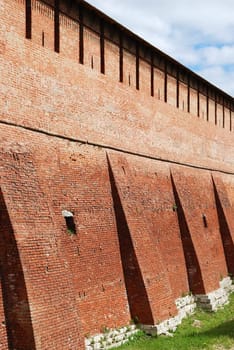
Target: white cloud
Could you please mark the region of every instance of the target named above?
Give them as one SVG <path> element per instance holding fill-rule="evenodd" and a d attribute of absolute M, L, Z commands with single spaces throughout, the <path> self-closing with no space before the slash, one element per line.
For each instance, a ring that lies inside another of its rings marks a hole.
<path fill-rule="evenodd" d="M 232 95 L 234 94 L 234 79 L 230 79 L 233 75 L 232 70 L 230 73 L 230 67 L 234 67 L 234 11 L 233 0 L 197 0 L 193 2 L 186 0 L 178 0 L 175 2 L 171 0 L 145 0 L 144 2 L 137 0 L 118 0 L 118 2 L 111 0 L 88 0 L 88 2 L 101 10 L 122 24 L 183 64 L 194 70 L 200 74 L 205 74 L 205 78 L 218 86 Z"/>
<path fill-rule="evenodd" d="M 205 67 L 198 70 L 198 74 L 203 76 L 206 79 L 213 82 L 214 84 L 215 85 L 219 87 L 223 90 L 228 92 L 229 91 L 233 93 L 234 72 L 234 68 L 230 71 L 226 69 L 219 65 L 213 65 L 215 66 Z M 223 88 L 221 87 L 225 87 L 225 89 Z"/>
<path fill-rule="evenodd" d="M 199 56 L 206 65 L 216 65 L 218 61 L 219 65 L 230 65 L 234 64 L 234 44 L 232 45 L 226 45 L 221 47 L 209 46 L 197 50 Z"/>

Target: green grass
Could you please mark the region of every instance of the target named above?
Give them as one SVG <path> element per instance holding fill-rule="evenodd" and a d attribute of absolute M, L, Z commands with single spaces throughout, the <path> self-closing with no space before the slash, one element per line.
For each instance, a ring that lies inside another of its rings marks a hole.
<path fill-rule="evenodd" d="M 147 336 L 142 333 L 138 335 L 131 341 L 125 345 L 118 348 L 118 350 L 189 350 L 204 349 L 227 349 L 234 348 L 234 292 L 230 297 L 230 303 L 216 313 L 208 313 L 200 310 L 190 317 L 185 319 L 174 334 L 174 337 L 166 337 L 162 336 L 158 337 L 151 337 Z M 199 321 L 194 323 L 195 319 Z"/>

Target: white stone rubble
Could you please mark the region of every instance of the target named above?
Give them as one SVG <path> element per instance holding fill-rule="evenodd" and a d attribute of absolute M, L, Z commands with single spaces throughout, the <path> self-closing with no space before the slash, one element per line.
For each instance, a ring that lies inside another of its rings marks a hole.
<path fill-rule="evenodd" d="M 234 285 L 232 284 L 232 280 L 229 276 L 221 280 L 220 283 L 220 288 L 216 290 L 205 295 L 196 295 L 195 299 L 196 299 L 197 306 L 198 306 L 208 311 L 215 311 L 220 307 L 228 303 L 229 302 L 228 300 L 229 294 L 233 292 L 234 290 Z"/>
<path fill-rule="evenodd" d="M 216 311 L 220 307 L 228 303 L 228 297 L 230 293 L 234 292 L 234 285 L 232 280 L 229 276 L 220 281 L 220 288 L 206 295 L 189 295 L 177 299 L 175 303 L 179 313 L 175 316 L 156 325 L 140 325 L 140 328 L 148 334 L 155 335 L 160 335 L 173 336 L 172 332 L 174 332 L 179 324 L 181 324 L 182 320 L 189 315 L 193 314 L 197 306 L 201 307 L 209 311 Z M 139 330 L 135 325 L 130 325 L 119 329 L 110 330 L 102 334 L 95 335 L 85 339 L 85 350 L 108 350 L 122 345 L 132 338 Z"/>
<path fill-rule="evenodd" d="M 135 334 L 139 332 L 139 329 L 137 329 L 136 325 L 128 325 L 130 326 L 123 327 L 119 329 L 111 330 L 107 331 L 104 333 L 89 337 L 85 339 L 85 350 L 106 350 L 114 348 L 122 345 L 132 338 Z"/>
<path fill-rule="evenodd" d="M 178 310 L 178 314 L 176 316 L 162 322 L 156 325 L 141 325 L 141 329 L 148 334 L 153 335 L 161 335 L 172 336 L 172 335 L 173 334 L 169 332 L 174 332 L 179 324 L 181 324 L 182 320 L 187 316 L 193 314 L 196 307 L 195 298 L 191 295 L 187 295 L 187 296 L 179 298 L 175 301 Z"/>

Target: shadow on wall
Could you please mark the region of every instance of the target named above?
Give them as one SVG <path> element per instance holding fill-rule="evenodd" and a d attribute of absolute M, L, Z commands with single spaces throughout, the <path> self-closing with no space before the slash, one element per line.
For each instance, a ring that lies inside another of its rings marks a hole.
<path fill-rule="evenodd" d="M 185 258 L 188 276 L 189 284 L 190 291 L 194 294 L 205 294 L 205 290 L 200 265 L 198 259 L 193 242 L 191 236 L 186 219 L 185 215 L 176 187 L 172 174 L 171 173 L 171 178 L 172 186 L 176 204 L 179 224 L 183 249 Z"/>
<path fill-rule="evenodd" d="M 225 214 L 215 182 L 213 178 L 212 176 L 212 178 L 215 196 L 216 204 L 218 215 L 220 230 L 222 240 L 223 244 L 225 257 L 228 270 L 228 272 L 232 275 L 234 275 L 234 246 L 231 233 L 229 228 Z"/>
<path fill-rule="evenodd" d="M 143 278 L 137 259 L 132 242 L 127 222 L 121 202 L 110 163 L 108 158 L 108 165 L 110 181 L 115 214 L 120 248 L 121 257 L 124 274 L 125 283 L 129 305 L 132 319 L 138 322 L 145 324 L 153 324 L 154 322 L 150 304 L 144 283 Z"/>
<path fill-rule="evenodd" d="M 3 196 L 1 189 L 0 192 L 0 279 L 2 286 L 2 295 L 4 310 L 9 350 L 17 349 L 18 350 L 36 350 L 34 339 L 33 329 L 29 304 L 22 266 L 21 264 L 20 257 L 13 230 Z"/>

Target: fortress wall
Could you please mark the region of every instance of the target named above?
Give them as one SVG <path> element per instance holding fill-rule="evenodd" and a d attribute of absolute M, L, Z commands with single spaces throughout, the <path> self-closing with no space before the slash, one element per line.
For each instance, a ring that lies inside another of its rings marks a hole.
<path fill-rule="evenodd" d="M 132 266 L 131 259 L 125 268 L 129 269 L 125 273 L 125 280 L 130 280 L 127 284 L 127 289 L 130 307 L 134 313 L 133 317 L 138 319 L 142 323 L 151 325 L 169 318 L 176 314 L 176 310 L 171 286 L 163 254 L 160 249 L 161 247 L 154 244 L 152 238 L 152 226 L 154 223 L 152 219 L 152 213 L 156 206 L 148 207 L 147 199 L 152 202 L 148 187 L 150 180 L 145 176 L 143 178 L 138 174 L 134 162 L 127 163 L 122 157 L 116 156 L 111 154 L 109 157 L 110 161 L 110 166 L 117 192 L 120 200 L 120 204 L 125 215 L 126 223 L 132 245 L 143 281 L 141 288 L 139 284 L 135 286 L 135 273 L 136 267 Z M 143 186 L 143 181 L 146 181 L 146 186 L 140 189 L 139 184 Z M 137 299 L 141 294 L 141 299 L 146 299 L 145 303 Z M 125 247 L 128 252 L 132 251 L 129 246 Z"/>
<path fill-rule="evenodd" d="M 37 45 L 32 41 L 26 40 L 20 35 L 16 35 L 13 27 L 12 31 L 3 32 L 4 44 L 5 48 L 0 57 L 1 63 L 1 120 L 73 138 L 127 150 L 133 152 L 180 162 L 192 163 L 199 166 L 212 167 L 224 170 L 231 170 L 233 166 L 232 151 L 233 146 L 229 131 L 211 124 L 207 128 L 207 122 L 193 116 L 157 99 L 156 96 L 148 97 L 135 89 L 136 80 L 135 61 L 134 57 L 124 51 L 123 64 L 125 68 L 124 83 L 119 83 L 87 66 L 79 64 L 77 60 L 71 60 L 50 50 Z M 96 53 L 95 61 L 99 66 L 98 53 L 98 40 L 95 39 L 96 44 L 92 46 Z M 157 81 L 160 72 L 154 68 L 155 74 L 154 79 L 155 91 L 157 95 Z M 130 72 L 131 87 L 126 88 L 125 84 Z M 218 111 L 223 109 L 217 105 L 218 118 L 223 118 Z M 191 101 L 191 107 L 196 108 L 197 101 Z M 163 80 L 161 80 L 160 99 L 163 89 Z M 4 6 L 6 12 L 10 12 L 8 4 Z M 191 88 L 191 96 L 197 92 Z"/>
<path fill-rule="evenodd" d="M 8 299 L 5 314 L 11 344 L 10 348 L 35 349 L 45 349 L 49 344 L 52 349 L 64 348 L 71 349 L 83 348 L 83 343 L 79 335 L 82 331 L 79 321 L 79 317 L 76 307 L 76 294 L 66 259 L 66 236 L 58 241 L 59 232 L 52 216 L 48 199 L 40 184 L 33 157 L 27 150 L 5 150 L 1 155 L 1 188 L 5 201 L 8 214 L 12 223 L 12 229 L 4 233 L 10 245 L 5 247 L 10 255 L 8 263 L 8 271 L 3 271 L 3 279 L 10 278 L 10 289 L 5 284 L 4 289 Z M 3 264 L 6 269 L 7 264 Z"/>
<path fill-rule="evenodd" d="M 230 128 L 228 129 L 232 130 L 231 120 L 231 116 L 230 109 L 225 106 L 224 111 L 224 118 L 225 128 Z"/>
<path fill-rule="evenodd" d="M 156 68 L 154 68 L 154 84 L 155 98 L 159 100 L 164 101 L 165 96 L 164 89 L 164 73 L 160 70 Z"/>
<path fill-rule="evenodd" d="M 190 239 L 197 259 L 198 266 L 191 266 L 189 271 L 190 289 L 194 294 L 205 294 L 219 288 L 219 282 L 223 277 L 227 275 L 227 270 L 223 246 L 219 230 L 219 225 L 212 181 L 210 174 L 200 170 L 184 169 L 172 167 L 172 176 L 175 188 L 177 192 L 179 201 L 178 207 L 181 205 L 188 230 L 186 239 Z M 182 216 L 179 213 L 179 220 L 183 220 Z M 197 273 L 200 269 L 200 275 Z"/>
<path fill-rule="evenodd" d="M 217 125 L 220 127 L 222 127 L 223 123 L 223 109 L 221 105 L 219 104 L 217 104 Z"/>
<path fill-rule="evenodd" d="M 3 269 L 9 273 L 8 269 L 6 267 L 6 261 L 5 257 L 7 256 L 6 251 L 7 244 L 9 247 L 8 241 L 6 238 L 5 232 L 10 230 L 10 225 L 5 208 L 4 201 L 2 197 L 2 193 L 0 193 L 0 232 L 1 236 L 0 243 L 0 262 L 1 266 L 0 291 L 0 349 L 8 349 L 8 345 L 7 326 L 7 321 L 6 317 L 7 311 L 6 312 L 7 307 L 6 302 L 7 304 L 7 299 L 6 290 L 9 290 L 9 279 L 3 277 L 4 273 Z"/>
<path fill-rule="evenodd" d="M 49 6 L 44 3 L 41 2 L 36 0 L 33 0 L 32 5 L 32 21 L 33 25 L 32 30 L 32 39 L 35 44 L 39 45 L 51 50 L 54 50 L 54 10 Z M 74 42 L 73 46 L 76 43 Z"/>
<path fill-rule="evenodd" d="M 191 114 L 196 115 L 198 114 L 198 98 L 197 91 L 195 89 L 191 88 L 190 89 L 190 110 Z"/>
<path fill-rule="evenodd" d="M 123 83 L 128 86 L 132 88 L 130 89 L 135 89 L 136 87 L 136 68 L 135 63 L 136 59 L 135 58 L 131 53 L 126 50 L 123 50 Z M 125 87 L 124 87 L 125 89 L 127 88 Z"/>
<path fill-rule="evenodd" d="M 65 247 L 60 249 L 66 254 L 67 262 L 72 274 L 72 282 L 76 290 L 77 302 L 76 308 L 79 313 L 84 334 L 97 333 L 107 328 L 116 328 L 129 324 L 131 317 L 129 312 L 119 249 L 119 245 L 116 228 L 107 163 L 105 152 L 85 146 L 72 144 L 68 147 L 62 142 L 57 144 L 55 140 L 52 144 L 53 154 L 48 154 L 44 151 L 42 155 L 35 155 L 38 172 L 44 190 L 49 196 L 51 209 L 55 221 L 60 228 L 62 236 L 66 239 Z M 77 235 L 69 236 L 61 210 L 68 210 L 73 213 L 77 231 Z M 53 164 L 47 172 L 44 168 L 45 164 Z"/>
<path fill-rule="evenodd" d="M 208 171 L 189 169 L 131 155 L 126 156 L 118 152 L 108 151 L 109 169 L 105 151 L 101 148 L 68 141 L 8 126 L 1 126 L 1 188 L 13 226 L 15 246 L 20 253 L 18 261 L 23 267 L 22 280 L 25 284 L 36 349 L 42 349 L 54 338 L 51 349 L 76 349 L 78 341 L 82 350 L 84 334 L 94 334 L 104 329 L 126 325 L 134 317 L 144 324 L 154 324 L 176 315 L 174 300 L 191 290 L 195 293 L 205 293 L 218 288 L 220 279 L 228 274 L 223 249 L 211 176 Z M 181 222 L 180 210 L 170 178 L 170 170 L 184 212 L 190 235 L 190 243 L 183 241 L 187 233 Z M 68 233 L 62 210 L 73 211 L 77 234 L 72 236 Z M 216 183 L 220 177 L 228 189 L 233 177 L 214 173 Z M 231 208 L 225 205 L 228 228 L 232 230 Z M 200 281 L 191 279 L 191 275 L 197 267 L 200 269 Z M 195 251 L 197 259 L 191 266 L 187 264 L 187 252 L 191 258 Z M 204 227 L 202 213 L 206 215 L 208 227 Z M 198 281 L 204 286 L 204 290 L 197 289 Z M 25 350 L 31 348 L 24 344 Z M 221 199 L 225 204 L 225 195 Z M 229 193 L 233 201 L 233 193 Z"/>
<path fill-rule="evenodd" d="M 20 253 L 14 236 L 13 227 L 5 204 L 1 186 L 0 199 L 0 213 L 1 217 L 0 234 L 0 255 L 1 287 L 1 303 L 3 314 L 1 314 L 1 333 L 2 337 L 0 343 L 2 349 L 10 349 L 15 348 L 34 349 L 35 345 L 27 292 L 22 265 L 20 257 Z"/>
<path fill-rule="evenodd" d="M 140 60 L 140 68 L 139 72 L 140 78 L 140 85 L 139 83 L 141 93 L 143 93 L 146 95 L 144 96 L 149 96 L 151 93 L 151 68 L 149 64 L 142 60 Z"/>
<path fill-rule="evenodd" d="M 125 212 L 127 221 L 134 220 L 134 224 L 136 228 L 143 227 L 142 236 L 144 235 L 143 231 L 146 231 L 150 237 L 150 246 L 147 248 L 148 252 L 152 249 L 160 252 L 160 261 L 165 267 L 164 273 L 169 280 L 169 287 L 173 295 L 173 300 L 189 292 L 189 289 L 185 263 L 183 249 L 180 237 L 180 232 L 177 215 L 176 211 L 174 207 L 175 201 L 172 189 L 170 177 L 170 169 L 168 164 L 163 164 L 159 162 L 130 156 L 125 157 L 108 152 L 114 176 L 117 181 L 123 206 L 126 208 Z M 152 283 L 144 276 L 147 280 L 146 285 Z M 179 280 L 178 275 L 181 275 Z"/>
<path fill-rule="evenodd" d="M 180 82 L 179 85 L 179 109 L 185 112 L 188 111 L 188 88 L 185 83 Z"/>
<path fill-rule="evenodd" d="M 6 2 L 2 0 L 0 10 L 1 8 L 1 12 L 2 16 L 4 13 L 4 22 L 1 23 L 2 29 L 2 30 L 6 32 L 10 32 L 10 31 L 14 32 L 22 37 L 25 37 L 25 13 L 24 0 L 16 0 L 12 3 L 13 2 Z"/>
<path fill-rule="evenodd" d="M 30 265 L 30 272 L 25 272 L 27 283 L 30 303 L 33 310 L 34 323 L 38 323 L 36 308 L 41 307 L 49 313 L 51 322 L 52 318 L 46 300 L 42 299 L 33 289 L 38 287 L 38 293 L 46 293 L 56 312 L 58 312 L 58 301 L 62 310 L 67 307 L 61 303 L 69 303 L 66 288 L 70 288 L 74 299 L 69 309 L 74 308 L 74 313 L 78 313 L 81 321 L 80 326 L 83 334 L 99 332 L 106 327 L 115 328 L 128 324 L 131 318 L 129 312 L 120 257 L 108 170 L 105 152 L 85 146 L 69 144 L 65 142 L 52 141 L 47 137 L 34 137 L 32 133 L 21 133 L 18 138 L 16 133 L 14 138 L 26 147 L 21 151 L 24 155 L 25 149 L 31 154 L 34 169 L 28 169 L 28 183 L 27 190 L 40 197 L 44 200 L 49 212 L 44 215 L 39 205 L 39 201 L 34 199 L 35 206 L 31 202 L 18 179 L 19 192 L 15 189 L 15 197 L 23 192 L 26 197 L 17 199 L 18 206 L 28 207 L 21 219 L 23 227 L 17 237 L 17 243 L 22 254 L 22 259 L 25 269 Z M 61 210 L 68 210 L 73 213 L 77 231 L 77 235 L 69 235 Z M 34 215 L 30 215 L 31 205 L 42 217 L 40 228 L 36 226 L 34 219 L 39 226 L 40 221 Z M 34 263 L 42 275 L 36 283 L 32 275 L 34 272 L 33 267 Z M 31 249 L 36 245 L 34 257 L 24 251 L 30 243 Z M 14 213 L 14 202 L 10 202 L 8 209 L 12 214 L 12 219 L 16 221 Z M 38 188 L 34 189 L 32 183 L 34 175 L 37 179 Z M 1 159 L 6 164 L 3 169 L 10 165 L 6 158 L 8 154 Z M 50 220 L 54 227 L 52 231 L 47 223 Z M 7 194 L 9 202 L 12 194 L 9 190 Z M 55 295 L 50 296 L 50 290 L 54 288 Z M 30 232 L 38 231 L 35 235 L 30 238 Z M 65 289 L 64 284 L 68 278 L 69 282 Z M 61 298 L 56 299 L 59 293 L 61 287 Z M 9 174 L 7 181 L 13 181 Z M 38 254 L 39 245 L 43 250 Z M 27 223 L 30 218 L 32 227 Z M 37 152 L 39 144 L 41 151 Z M 26 237 L 22 242 L 22 235 Z M 23 205 L 22 200 L 28 203 Z M 63 260 L 60 266 L 59 259 Z M 55 277 L 56 281 L 52 282 Z M 25 165 L 21 162 L 21 166 Z M 21 172 L 18 176 L 22 176 Z"/>
<path fill-rule="evenodd" d="M 7 336 L 15 347 L 21 346 L 24 350 L 45 349 L 49 343 L 51 349 L 84 349 L 84 335 L 96 333 L 108 328 L 125 326 L 135 316 L 144 324 L 154 324 L 177 314 L 174 299 L 190 291 L 203 294 L 218 289 L 220 279 L 233 271 L 233 220 L 231 215 L 234 205 L 233 155 L 234 147 L 230 126 L 230 108 L 221 106 L 221 98 L 209 98 L 207 115 L 207 98 L 200 91 L 198 100 L 196 82 L 192 82 L 189 90 L 187 76 L 178 83 L 174 65 L 167 67 L 167 74 L 163 71 L 165 62 L 154 56 L 153 78 L 151 74 L 150 52 L 137 48 L 136 43 L 127 38 L 122 38 L 122 63 L 120 57 L 120 38 L 114 29 L 105 25 L 104 56 L 101 61 L 100 23 L 95 16 L 93 22 L 84 11 L 84 64 L 79 64 L 81 43 L 80 29 L 78 24 L 79 10 L 63 5 L 62 11 L 74 16 L 74 20 L 61 14 L 60 39 L 60 53 L 54 52 L 54 36 L 53 9 L 36 0 L 32 4 L 32 40 L 25 40 L 24 1 L 0 1 L 0 10 L 4 21 L 0 26 L 0 89 L 1 157 L 0 161 L 1 215 L 4 219 L 4 236 L 9 243 L 6 247 L 0 240 L 0 261 L 4 277 L 12 273 L 11 258 L 20 273 L 18 278 L 12 281 L 17 297 L 16 302 L 10 298 L 13 308 L 7 308 L 4 293 L 12 297 L 10 279 L 2 287 L 3 303 L 0 307 L 0 317 L 8 317 L 7 330 L 15 329 L 15 336 Z M 73 211 L 77 234 L 69 236 L 62 210 Z M 20 326 L 31 336 L 17 337 Z M 2 259 L 6 249 L 11 251 L 9 262 Z M 0 332 L 6 344 L 6 334 L 2 328 Z M 120 78 L 121 64 L 123 71 L 123 83 Z M 19 304 L 27 305 L 23 312 Z M 44 30 L 44 48 L 41 42 Z M 100 75 L 101 67 L 106 73 Z M 20 312 L 22 317 L 13 317 Z"/>
<path fill-rule="evenodd" d="M 223 243 L 228 272 L 232 275 L 234 274 L 234 229 L 233 206 L 233 179 L 227 175 L 223 175 L 213 174 L 213 183 L 217 209 L 218 207 L 218 215 L 221 235 Z"/>
<path fill-rule="evenodd" d="M 95 72 L 100 73 L 100 39 L 98 34 L 94 32 L 87 28 L 84 28 L 84 64 Z"/>
<path fill-rule="evenodd" d="M 203 120 L 207 120 L 207 101 L 205 96 L 201 95 L 200 98 L 199 114 L 200 116 Z"/>
<path fill-rule="evenodd" d="M 105 73 L 107 77 L 112 79 L 118 82 L 120 77 L 119 68 L 119 48 L 109 40 L 106 40 L 105 43 Z"/>
<path fill-rule="evenodd" d="M 0 344 L 3 350 L 4 349 L 8 349 L 8 345 L 7 334 L 5 322 L 5 316 L 3 302 L 2 293 L 3 287 L 2 289 L 2 284 L 1 282 L 0 289 L 0 296 L 1 294 L 0 301 L 0 318 L 1 322 L 0 335 L 0 340 L 1 338 Z"/>
<path fill-rule="evenodd" d="M 60 49 L 61 55 L 62 55 L 70 59 L 73 59 L 78 60 L 79 58 L 79 24 L 76 20 L 71 19 L 64 15 L 61 15 L 60 18 L 61 23 L 60 30 Z"/>
<path fill-rule="evenodd" d="M 209 99 L 209 103 L 208 107 L 209 111 L 209 121 L 214 124 L 215 124 L 215 102 L 213 100 Z"/>
<path fill-rule="evenodd" d="M 176 79 L 174 77 L 168 76 L 167 79 L 167 101 L 169 105 L 176 107 L 177 100 L 176 93 Z"/>
<path fill-rule="evenodd" d="M 197 82 L 192 80 L 196 91 L 194 92 L 192 88 L 189 93 L 187 86 L 187 95 L 190 94 L 190 114 L 215 123 L 220 127 L 232 131 L 233 129 L 233 115 L 233 106 L 220 95 L 217 98 L 217 116 L 214 109 L 209 109 L 209 118 L 207 114 L 207 104 L 215 102 L 215 95 L 213 90 L 209 88 L 205 89 L 203 85 L 199 87 Z M 67 6 L 64 2 L 60 2 L 63 13 L 60 14 L 60 55 L 74 60 L 78 61 L 79 47 L 79 9 L 73 5 Z M 54 3 L 48 0 L 49 6 L 38 0 L 32 0 L 32 38 L 33 42 L 43 46 L 50 50 L 54 50 L 54 9 L 50 6 Z M 97 72 L 101 72 L 101 63 L 100 22 L 94 14 L 91 19 L 86 13 L 84 23 L 84 64 Z M 164 91 L 166 83 L 167 96 L 166 98 L 169 104 L 175 107 L 177 106 L 177 92 L 178 96 L 179 106 L 185 104 L 185 100 L 180 101 L 181 97 L 177 84 L 174 71 L 175 67 L 170 63 L 167 69 L 167 82 L 165 82 L 165 65 L 161 60 L 161 63 L 156 63 L 158 59 L 153 64 L 159 67 L 163 74 L 162 78 L 164 86 L 160 86 L 157 75 L 154 79 L 154 98 L 160 99 L 164 100 Z M 118 66 L 111 64 L 110 56 L 114 45 L 116 48 L 116 57 L 120 61 L 119 52 L 119 39 L 116 41 L 116 31 L 113 36 L 113 29 L 108 25 L 104 25 L 104 54 L 103 58 L 105 69 L 116 84 L 119 80 L 119 74 L 116 74 L 116 70 L 121 68 L 119 63 Z M 137 88 L 136 79 L 136 48 L 133 41 L 126 37 L 123 42 L 124 47 L 123 56 L 123 84 Z M 140 81 L 139 88 L 143 92 L 148 92 L 148 98 L 151 94 L 151 77 L 149 73 L 151 69 L 150 57 L 146 49 L 140 49 L 140 62 L 139 77 Z M 15 0 L 18 13 L 21 20 L 18 26 L 18 33 L 23 35 L 25 31 L 24 9 L 25 5 L 23 0 Z M 187 80 L 188 78 L 188 73 L 183 73 Z M 199 89 L 199 102 L 197 101 L 198 97 L 197 89 Z M 182 84 L 180 73 L 178 78 Z M 113 45 L 109 44 L 111 40 Z M 143 65 L 141 61 L 145 61 Z M 112 74 L 112 66 L 114 70 Z"/>

